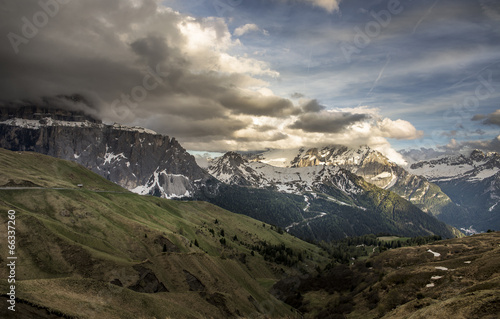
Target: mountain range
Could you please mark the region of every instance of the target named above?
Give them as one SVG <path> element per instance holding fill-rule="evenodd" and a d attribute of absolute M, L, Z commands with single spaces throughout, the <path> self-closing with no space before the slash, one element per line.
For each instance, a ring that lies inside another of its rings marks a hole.
<path fill-rule="evenodd" d="M 457 230 L 437 221 L 432 215 L 439 216 L 448 211 L 460 210 L 439 188 L 422 177 L 410 174 L 378 152 L 365 147 L 356 150 L 343 147 L 326 147 L 322 149 L 299 149 L 290 160 L 281 155 L 281 161 L 290 167 L 276 167 L 265 163 L 278 163 L 278 158 L 267 153 L 254 154 L 251 163 L 237 153 L 231 152 L 220 158 L 207 171 L 198 166 L 195 160 L 176 140 L 139 127 L 129 127 L 117 124 L 107 125 L 82 113 L 30 106 L 21 111 L 17 108 L 3 108 L 0 112 L 0 147 L 16 151 L 33 151 L 79 163 L 111 181 L 138 194 L 148 194 L 166 198 L 201 199 L 218 205 L 231 211 L 241 213 L 275 225 L 303 238 L 317 240 L 327 240 L 371 233 L 385 232 L 411 236 L 437 234 L 447 238 L 460 235 Z"/>
<path fill-rule="evenodd" d="M 449 216 L 455 219 L 454 225 L 464 225 L 464 231 L 468 232 L 485 231 L 489 229 L 495 229 L 500 227 L 500 187 L 500 154 L 493 152 L 486 153 L 479 150 L 474 150 L 468 155 L 443 156 L 434 160 L 416 162 L 409 167 L 409 171 L 415 174 L 421 174 L 440 187 L 455 203 L 465 210 L 463 211 L 458 210 L 456 214 Z"/>
<path fill-rule="evenodd" d="M 446 193 L 442 191 L 440 187 L 423 176 L 409 172 L 406 168 L 391 161 L 381 153 L 366 146 L 355 149 L 343 146 L 334 145 L 321 148 L 301 148 L 286 150 L 272 150 L 246 155 L 249 160 L 262 162 L 283 167 L 292 167 L 299 168 L 319 165 L 340 167 L 362 177 L 367 182 L 395 193 L 418 207 L 425 212 L 430 214 L 445 222 L 457 227 L 461 227 L 465 225 L 455 222 L 454 216 L 458 214 L 467 215 L 465 209 L 454 203 Z"/>
<path fill-rule="evenodd" d="M 208 169 L 211 175 L 227 184 L 252 190 L 252 195 L 246 197 L 246 204 L 240 208 L 225 207 L 229 209 L 248 209 L 247 214 L 256 218 L 260 217 L 251 214 L 253 209 L 261 206 L 257 190 L 287 195 L 295 199 L 295 205 L 303 204 L 296 209 L 302 218 L 295 220 L 284 228 L 301 237 L 318 240 L 340 238 L 370 233 L 387 232 L 408 234 L 413 236 L 437 233 L 453 236 L 457 234 L 453 229 L 444 230 L 444 224 L 436 223 L 434 218 L 424 213 L 408 201 L 391 192 L 366 182 L 362 178 L 339 166 L 325 165 L 317 165 L 302 167 L 278 167 L 260 162 L 249 162 L 237 153 L 229 152 L 214 162 Z M 288 211 L 293 211 L 294 205 L 289 205 Z M 226 206 L 216 201 L 216 204 Z"/>

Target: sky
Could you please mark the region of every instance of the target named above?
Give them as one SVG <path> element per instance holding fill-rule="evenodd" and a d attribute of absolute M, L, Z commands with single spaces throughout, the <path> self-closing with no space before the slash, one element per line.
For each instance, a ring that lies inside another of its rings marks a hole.
<path fill-rule="evenodd" d="M 0 103 L 32 103 L 82 109 L 108 122 L 142 126 L 176 138 L 187 150 L 200 151 L 259 150 L 270 148 L 314 147 L 330 144 L 353 146 L 367 145 L 379 150 L 395 161 L 403 161 L 397 150 L 416 149 L 423 153 L 449 152 L 456 153 L 478 148 L 488 151 L 500 151 L 500 5 L 497 0 L 381 0 L 105 0 L 42 0 L 38 1 L 0 0 L 0 32 L 3 36 L 0 52 Z M 85 98 L 73 99 L 64 98 L 76 94 Z"/>

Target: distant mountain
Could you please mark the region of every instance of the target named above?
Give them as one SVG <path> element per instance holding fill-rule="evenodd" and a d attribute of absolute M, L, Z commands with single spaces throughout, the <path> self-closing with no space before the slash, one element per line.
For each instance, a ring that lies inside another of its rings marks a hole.
<path fill-rule="evenodd" d="M 98 174 L 138 194 L 149 194 L 167 198 L 195 197 L 199 195 L 211 177 L 196 164 L 194 157 L 187 153 L 176 140 L 139 127 L 129 127 L 117 124 L 107 125 L 80 112 L 71 112 L 62 110 L 36 107 L 23 107 L 21 108 L 0 108 L 0 147 L 16 151 L 32 151 L 64 159 L 71 160 L 83 165 Z"/>
<path fill-rule="evenodd" d="M 409 169 L 412 173 L 421 175 L 426 177 L 433 182 L 442 182 L 460 179 L 472 182 L 482 181 L 495 175 L 500 171 L 500 154 L 493 152 L 485 153 L 479 150 L 473 150 L 468 157 L 464 155 L 448 156 L 443 156 L 437 159 L 417 162 L 412 164 Z"/>
<path fill-rule="evenodd" d="M 466 228 L 471 227 L 477 231 L 485 231 L 488 229 L 500 229 L 500 184 L 500 154 L 494 152 L 486 153 L 479 150 L 473 150 L 470 155 L 445 156 L 432 160 L 418 162 L 411 165 L 409 169 L 412 173 L 423 175 L 436 184 L 456 203 L 467 211 L 460 214 L 448 216 L 453 225 L 460 226 Z"/>
<path fill-rule="evenodd" d="M 311 167 L 317 165 L 323 165 L 339 167 L 347 170 L 354 174 L 363 177 L 365 181 L 387 190 L 392 191 L 410 201 L 424 211 L 442 220 L 450 222 L 445 216 L 450 216 L 454 214 L 463 214 L 464 210 L 456 205 L 439 187 L 422 176 L 410 173 L 402 167 L 391 161 L 381 153 L 366 146 L 355 148 L 334 145 L 321 148 L 302 148 L 290 150 L 271 150 L 252 154 L 246 157 L 250 160 L 286 167 Z"/>
<path fill-rule="evenodd" d="M 366 182 L 360 177 L 338 166 L 278 167 L 259 162 L 249 162 L 237 153 L 230 152 L 213 162 L 208 170 L 214 177 L 234 187 L 222 188 L 220 194 L 213 202 L 232 211 L 239 211 L 255 218 L 272 222 L 303 238 L 318 239 L 334 239 L 370 233 L 389 232 L 411 236 L 437 234 L 447 237 L 454 237 L 458 232 L 426 214 L 409 202 L 393 193 Z M 277 219 L 284 216 L 287 218 Z"/>

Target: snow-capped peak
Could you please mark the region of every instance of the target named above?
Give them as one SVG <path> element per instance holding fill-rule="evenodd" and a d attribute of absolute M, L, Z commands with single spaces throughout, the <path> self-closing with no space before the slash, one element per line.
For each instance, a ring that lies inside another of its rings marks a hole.
<path fill-rule="evenodd" d="M 209 173 L 213 176 L 221 181 L 232 185 L 247 186 L 261 188 L 269 188 L 283 192 L 296 194 L 300 194 L 313 191 L 323 185 L 330 185 L 338 189 L 347 194 L 357 194 L 363 191 L 361 190 L 352 179 L 350 174 L 338 167 L 334 166 L 319 165 L 304 167 L 277 167 L 261 162 L 254 161 L 250 162 L 246 160 L 239 154 L 230 152 L 216 160 L 209 168 Z"/>

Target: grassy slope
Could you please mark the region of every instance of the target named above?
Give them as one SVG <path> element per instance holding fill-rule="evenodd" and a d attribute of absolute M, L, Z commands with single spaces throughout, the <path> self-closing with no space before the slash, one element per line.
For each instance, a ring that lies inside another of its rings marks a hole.
<path fill-rule="evenodd" d="M 60 187 L 69 189 L 0 190 L 0 219 L 5 228 L 9 208 L 16 210 L 17 255 L 19 262 L 17 269 L 17 293 L 19 310 L 34 312 L 38 306 L 68 316 L 122 318 L 185 318 L 226 317 L 267 313 L 274 317 L 292 316 L 291 309 L 270 295 L 267 288 L 284 275 L 295 273 L 327 262 L 318 248 L 286 234 L 279 234 L 263 223 L 245 216 L 234 214 L 205 202 L 181 202 L 141 196 L 130 193 L 76 164 L 33 153 L 20 153 L 0 150 L 0 186 L 12 180 L 19 185 L 34 184 L 49 188 Z M 253 257 L 248 246 L 262 240 L 275 244 L 283 244 L 303 253 L 308 258 L 292 268 L 267 262 L 257 252 Z M 137 292 L 109 284 L 118 278 L 125 288 L 139 282 L 139 272 L 132 267 L 139 264 L 151 270 L 169 291 L 151 294 Z M 185 270 L 194 276 L 206 287 L 195 291 L 188 285 Z M 162 252 L 167 239 L 177 247 L 177 252 L 169 243 L 168 252 Z M 222 228 L 227 242 L 225 247 L 219 241 Z M 0 275 L 5 278 L 7 274 L 7 267 L 0 267 Z M 6 253 L 6 238 L 2 235 L 0 243 Z M 0 289 L 7 292 L 6 281 L 1 281 Z M 0 262 L 5 265 L 7 256 L 2 252 Z M 79 183 L 85 184 L 84 189 L 76 189 Z M 197 240 L 199 248 L 192 244 Z M 231 240 L 236 234 L 238 241 Z"/>
<path fill-rule="evenodd" d="M 290 286 L 283 282 L 277 283 L 276 288 L 289 298 L 288 302 L 293 303 L 304 313 L 306 318 L 350 318 L 355 319 L 388 318 L 497 318 L 500 311 L 500 232 L 440 241 L 427 245 L 394 249 L 375 255 L 368 259 L 354 264 L 349 267 L 342 265 L 326 271 L 321 276 L 300 281 L 290 293 Z M 428 249 L 441 254 L 436 258 Z M 435 267 L 444 267 L 449 270 L 443 270 Z M 299 291 L 302 299 L 296 297 Z M 434 287 L 428 287 L 432 282 Z"/>

